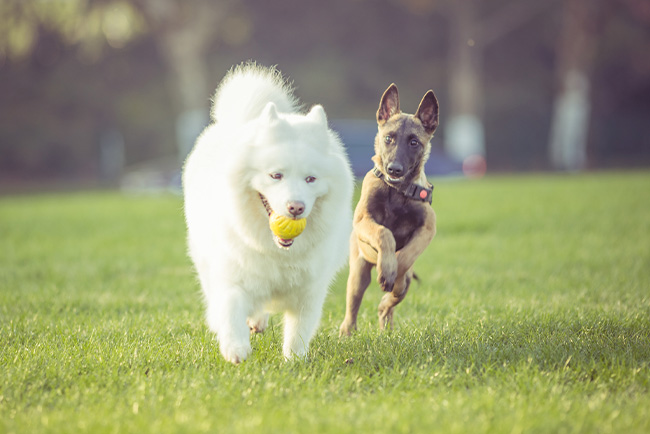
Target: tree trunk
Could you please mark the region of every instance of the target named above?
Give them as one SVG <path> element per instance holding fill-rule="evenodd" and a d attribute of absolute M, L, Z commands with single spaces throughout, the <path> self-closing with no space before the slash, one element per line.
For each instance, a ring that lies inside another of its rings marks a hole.
<path fill-rule="evenodd" d="M 179 161 L 183 161 L 191 149 L 196 138 L 209 121 L 209 103 L 212 91 L 209 87 L 209 80 L 207 74 L 207 66 L 204 61 L 207 47 L 213 41 L 216 31 L 229 3 L 225 1 L 201 0 L 190 1 L 174 0 L 136 0 L 143 14 L 154 32 L 161 51 L 171 71 L 171 81 L 178 105 L 178 113 L 175 127 Z"/>
<path fill-rule="evenodd" d="M 549 144 L 549 159 L 554 169 L 575 171 L 585 169 L 587 162 L 587 142 L 591 107 L 590 94 L 590 72 L 595 44 L 594 26 L 598 1 L 584 0 L 566 0 L 564 4 L 562 31 L 558 42 L 557 59 L 558 90 L 555 98 Z"/>
<path fill-rule="evenodd" d="M 170 69 L 173 88 L 175 92 L 178 110 L 175 127 L 179 161 L 183 162 L 190 151 L 197 137 L 209 121 L 209 102 L 212 92 L 208 87 L 208 78 L 204 58 L 205 41 L 201 32 L 196 32 L 192 29 L 182 28 L 164 34 L 161 39 L 161 47 Z"/>
<path fill-rule="evenodd" d="M 472 155 L 485 156 L 484 128 L 480 112 L 482 101 L 482 88 L 480 80 L 481 50 L 474 40 L 477 26 L 475 14 L 476 6 L 475 2 L 471 0 L 463 0 L 451 2 L 450 18 L 451 24 L 449 75 L 450 83 L 450 94 L 449 117 L 445 124 L 445 147 L 448 154 L 456 160 L 462 162 Z"/>

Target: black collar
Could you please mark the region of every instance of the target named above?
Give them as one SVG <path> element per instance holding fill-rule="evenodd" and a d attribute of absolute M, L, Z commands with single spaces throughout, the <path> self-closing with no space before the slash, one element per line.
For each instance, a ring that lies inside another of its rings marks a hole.
<path fill-rule="evenodd" d="M 398 189 L 398 191 L 408 198 L 411 199 L 423 201 L 426 201 L 430 204 L 432 204 L 432 194 L 434 187 L 433 185 L 429 184 L 430 188 L 421 186 L 414 183 L 412 183 L 403 188 Z M 373 173 L 377 178 L 382 179 L 385 177 L 376 165 L 372 170 Z M 397 188 L 392 185 L 384 180 L 390 187 Z"/>

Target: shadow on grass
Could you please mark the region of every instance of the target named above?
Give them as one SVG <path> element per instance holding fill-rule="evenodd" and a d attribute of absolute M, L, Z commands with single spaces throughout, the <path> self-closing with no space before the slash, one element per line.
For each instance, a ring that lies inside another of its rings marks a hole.
<path fill-rule="evenodd" d="M 340 371 L 348 369 L 370 377 L 387 373 L 414 374 L 427 377 L 431 374 L 457 380 L 464 376 L 477 379 L 532 370 L 539 373 L 560 374 L 573 380 L 590 382 L 625 376 L 640 382 L 645 391 L 649 388 L 650 348 L 650 321 L 641 315 L 619 318 L 597 315 L 581 316 L 568 314 L 564 316 L 552 315 L 517 315 L 507 319 L 457 321 L 453 323 L 434 323 L 422 326 L 414 323 L 403 323 L 387 333 L 382 333 L 369 326 L 361 329 L 351 337 L 339 340 L 335 330 L 328 330 L 317 337 L 312 344 L 312 358 L 316 360 L 335 359 Z"/>

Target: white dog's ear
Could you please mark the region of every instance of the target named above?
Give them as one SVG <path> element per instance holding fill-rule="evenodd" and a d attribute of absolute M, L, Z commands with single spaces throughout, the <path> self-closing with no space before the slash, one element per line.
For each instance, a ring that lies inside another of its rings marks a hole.
<path fill-rule="evenodd" d="M 321 105 L 314 105 L 309 112 L 306 117 L 312 121 L 319 123 L 327 127 L 327 117 L 325 111 Z"/>
<path fill-rule="evenodd" d="M 279 119 L 279 118 L 276 105 L 272 102 L 268 102 L 270 103 L 267 103 L 262 112 L 260 116 L 260 118 L 264 120 L 269 123 L 270 123 Z"/>

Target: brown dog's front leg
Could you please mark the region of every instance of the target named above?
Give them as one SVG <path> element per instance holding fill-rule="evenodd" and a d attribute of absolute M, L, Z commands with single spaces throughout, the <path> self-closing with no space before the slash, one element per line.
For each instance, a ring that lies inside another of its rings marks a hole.
<path fill-rule="evenodd" d="M 401 302 L 405 297 L 410 285 L 413 274 L 412 269 L 415 261 L 424 250 L 428 246 L 435 234 L 435 214 L 431 208 L 427 208 L 427 218 L 424 225 L 417 229 L 409 243 L 396 253 L 397 263 L 397 277 L 395 285 L 391 293 L 385 294 L 380 303 L 378 308 L 379 324 L 382 330 L 393 325 L 393 313 L 395 306 Z"/>
<path fill-rule="evenodd" d="M 398 263 L 395 250 L 396 246 L 394 236 L 390 230 L 380 225 L 377 236 L 378 252 L 377 266 L 378 274 L 377 279 L 383 291 L 388 292 L 392 291 L 397 277 L 398 267 Z"/>
<path fill-rule="evenodd" d="M 371 263 L 376 263 L 378 272 L 377 280 L 383 291 L 388 292 L 392 291 L 397 276 L 398 264 L 396 254 L 396 243 L 392 232 L 384 226 L 375 222 L 371 217 L 367 216 L 358 220 L 354 226 L 354 232 L 357 236 L 359 245 L 367 261 Z"/>
<path fill-rule="evenodd" d="M 398 264 L 398 275 L 405 275 L 413 266 L 416 260 L 423 252 L 430 243 L 434 236 L 436 231 L 435 224 L 435 214 L 431 208 L 427 208 L 427 219 L 424 225 L 420 227 L 414 232 L 412 237 L 408 244 L 398 251 L 396 255 Z"/>

